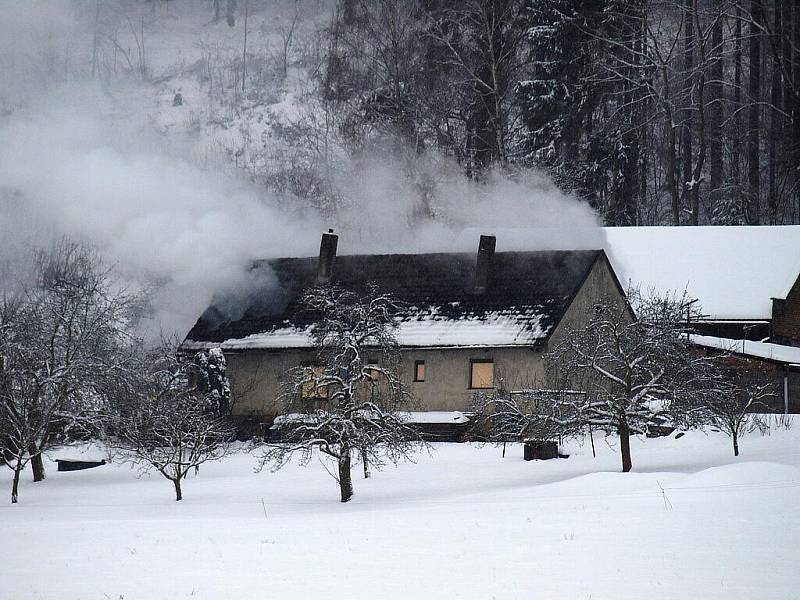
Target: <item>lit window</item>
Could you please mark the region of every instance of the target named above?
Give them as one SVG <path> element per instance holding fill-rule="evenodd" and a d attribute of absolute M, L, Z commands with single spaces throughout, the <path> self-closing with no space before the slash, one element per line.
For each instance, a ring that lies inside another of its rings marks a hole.
<path fill-rule="evenodd" d="M 424 382 L 426 375 L 426 365 L 424 360 L 417 360 L 414 364 L 414 382 Z"/>
<path fill-rule="evenodd" d="M 304 381 L 302 385 L 302 399 L 327 399 L 327 386 L 319 387 L 316 382 L 324 375 L 325 371 L 324 366 L 306 366 L 304 369 Z"/>
<path fill-rule="evenodd" d="M 469 387 L 472 389 L 490 389 L 494 387 L 494 364 L 492 359 L 472 359 L 470 362 L 470 383 Z"/>

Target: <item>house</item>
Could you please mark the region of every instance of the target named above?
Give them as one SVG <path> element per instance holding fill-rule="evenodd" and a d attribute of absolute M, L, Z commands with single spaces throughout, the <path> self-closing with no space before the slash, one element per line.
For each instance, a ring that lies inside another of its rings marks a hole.
<path fill-rule="evenodd" d="M 800 413 L 800 226 L 760 226 L 756 227 L 661 227 L 605 228 L 607 252 L 622 281 L 645 291 L 652 289 L 665 293 L 686 294 L 688 301 L 696 304 L 701 315 L 691 315 L 691 326 L 698 334 L 691 336 L 691 341 L 708 352 L 726 355 L 725 361 L 734 369 L 773 379 L 775 394 L 765 404 L 776 412 Z"/>
<path fill-rule="evenodd" d="M 546 239 L 550 247 L 565 250 L 585 248 L 586 241 L 603 248 L 626 290 L 630 288 L 683 297 L 691 304 L 687 312 L 691 326 L 697 334 L 690 339 L 699 347 L 710 353 L 724 354 L 726 363 L 741 371 L 750 371 L 753 376 L 773 378 L 775 393 L 769 407 L 776 411 L 800 412 L 800 264 L 800 226 L 701 226 L 697 227 L 617 227 L 595 228 L 585 231 L 550 228 L 545 232 L 525 228 L 500 230 L 504 247 L 522 251 L 531 247 L 531 240 Z M 467 231 L 462 238 L 475 232 Z"/>
<path fill-rule="evenodd" d="M 280 382 L 290 368 L 313 361 L 315 352 L 309 334 L 312 323 L 297 301 L 304 291 L 320 283 L 330 283 L 353 289 L 362 288 L 370 281 L 402 302 L 405 308 L 398 317 L 397 337 L 401 350 L 402 374 L 423 412 L 463 411 L 469 408 L 474 392 L 499 387 L 527 387 L 545 378 L 542 354 L 571 327 L 581 327 L 594 305 L 603 300 L 627 304 L 622 287 L 604 250 L 508 252 L 497 252 L 494 236 L 481 236 L 477 254 L 461 253 L 361 255 L 337 255 L 338 237 L 330 231 L 322 236 L 319 258 L 287 258 L 257 261 L 252 268 L 270 274 L 257 279 L 265 282 L 238 312 L 241 317 L 226 319 L 216 305 L 230 305 L 230 299 L 218 298 L 193 327 L 181 347 L 188 351 L 220 346 L 227 357 L 235 415 L 271 421 L 279 412 L 278 397 Z"/>

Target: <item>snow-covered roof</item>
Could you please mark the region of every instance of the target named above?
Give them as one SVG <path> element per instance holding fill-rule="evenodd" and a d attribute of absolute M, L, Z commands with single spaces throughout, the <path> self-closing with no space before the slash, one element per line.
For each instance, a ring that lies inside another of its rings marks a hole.
<path fill-rule="evenodd" d="M 358 255 L 337 257 L 332 281 L 350 289 L 358 289 L 371 282 L 400 301 L 403 307 L 397 318 L 397 340 L 404 347 L 465 347 L 530 346 L 547 339 L 602 252 L 596 251 L 525 252 L 496 253 L 494 257 L 491 283 L 484 293 L 475 293 L 472 288 L 475 254 Z M 255 263 L 254 269 L 270 270 L 272 276 L 253 278 L 264 283 L 258 290 L 250 290 L 236 310 L 236 318 L 226 317 L 223 308 L 230 309 L 231 298 L 219 298 L 201 317 L 181 347 L 188 351 L 216 345 L 230 351 L 289 348 L 305 348 L 311 346 L 310 332 L 315 318 L 299 302 L 301 294 L 316 283 L 317 261 L 315 257 L 279 259 Z"/>
<path fill-rule="evenodd" d="M 789 346 L 771 343 L 697 335 L 690 335 L 690 341 L 699 346 L 713 348 L 741 355 L 765 359 L 800 367 L 800 347 Z"/>
<path fill-rule="evenodd" d="M 525 316 L 520 316 L 512 312 L 495 311 L 483 315 L 479 318 L 462 317 L 458 318 L 444 317 L 428 314 L 416 319 L 400 319 L 395 334 L 399 345 L 407 347 L 446 347 L 450 346 L 471 347 L 490 347 L 524 345 L 532 345 L 544 337 L 545 331 Z M 223 350 L 234 351 L 259 349 L 308 348 L 314 346 L 311 335 L 311 328 L 286 327 L 252 334 L 242 338 L 230 338 L 219 344 Z"/>
<path fill-rule="evenodd" d="M 692 299 L 698 298 L 703 315 L 710 319 L 758 320 L 771 318 L 772 298 L 784 298 L 800 274 L 800 226 L 718 227 L 617 227 L 605 228 L 607 253 L 623 286 L 635 285 L 645 292 L 652 288 L 664 292 L 686 293 Z"/>
<path fill-rule="evenodd" d="M 588 244 L 604 248 L 623 287 L 634 286 L 646 293 L 651 289 L 664 293 L 686 294 L 692 299 L 698 299 L 703 313 L 710 320 L 752 321 L 771 319 L 771 298 L 784 298 L 800 274 L 800 226 L 693 226 L 665 227 L 532 228 L 508 228 L 496 230 L 498 251 L 546 249 L 557 250 L 577 250 L 586 248 Z M 480 231 L 469 229 L 462 233 L 459 243 L 471 243 Z"/>

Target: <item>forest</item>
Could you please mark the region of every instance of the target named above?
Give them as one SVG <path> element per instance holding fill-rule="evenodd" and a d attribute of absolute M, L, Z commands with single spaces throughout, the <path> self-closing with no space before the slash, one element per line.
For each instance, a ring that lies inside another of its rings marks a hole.
<path fill-rule="evenodd" d="M 418 155 L 433 147 L 455 158 L 469 176 L 479 179 L 491 168 L 514 170 L 535 167 L 547 170 L 562 189 L 574 192 L 599 211 L 608 225 L 797 224 L 800 214 L 797 166 L 800 161 L 800 6 L 789 2 L 705 0 L 656 1 L 604 0 L 472 0 L 465 2 L 341 1 L 326 32 L 326 59 L 318 90 L 353 152 L 361 152 L 376 140 L 389 138 Z M 422 197 L 421 210 L 431 210 Z"/>
<path fill-rule="evenodd" d="M 173 106 L 189 105 L 179 127 L 206 139 L 202 162 L 215 153 L 268 192 L 331 216 L 348 203 L 348 185 L 376 160 L 413 204 L 410 221 L 454 219 L 442 196 L 442 182 L 462 176 L 481 184 L 500 174 L 515 180 L 544 171 L 561 191 L 586 201 L 607 225 L 799 224 L 800 220 L 800 5 L 774 0 L 513 0 L 210 0 L 188 4 L 173 0 L 116 0 L 72 5 L 69 16 L 76 24 L 69 40 L 38 42 L 35 68 L 19 47 L 4 49 L 0 66 L 8 89 L 20 88 L 20 71 L 49 80 L 99 81 L 106 91 L 125 79 L 167 93 Z M 0 94 L 3 116 L 12 115 L 21 103 L 9 92 Z M 156 129 L 170 129 L 162 114 L 155 117 Z"/>

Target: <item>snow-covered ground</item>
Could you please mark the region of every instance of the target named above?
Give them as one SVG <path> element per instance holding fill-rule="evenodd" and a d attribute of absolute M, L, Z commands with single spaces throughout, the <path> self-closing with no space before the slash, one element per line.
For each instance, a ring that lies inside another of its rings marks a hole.
<path fill-rule="evenodd" d="M 140 479 L 128 466 L 112 464 L 86 471 L 58 473 L 51 463 L 46 483 L 23 482 L 20 505 L 0 505 L 0 597 L 4 599 L 115 599 L 384 598 L 566 598 L 791 599 L 800 595 L 797 551 L 800 529 L 796 506 L 800 481 L 800 428 L 749 435 L 742 440 L 742 457 L 734 460 L 728 439 L 721 434 L 693 432 L 681 437 L 634 441 L 632 474 L 620 474 L 616 449 L 597 439 L 598 458 L 593 459 L 588 444 L 568 446 L 569 460 L 524 462 L 520 446 L 509 447 L 505 460 L 496 446 L 441 444 L 417 461 L 355 480 L 356 496 L 349 504 L 339 504 L 336 484 L 319 463 L 288 467 L 277 473 L 254 473 L 255 457 L 242 454 L 205 467 L 184 485 L 185 501 L 174 502 L 170 483 L 155 474 Z M 2 489 L 8 491 L 10 470 L 0 474 Z"/>

